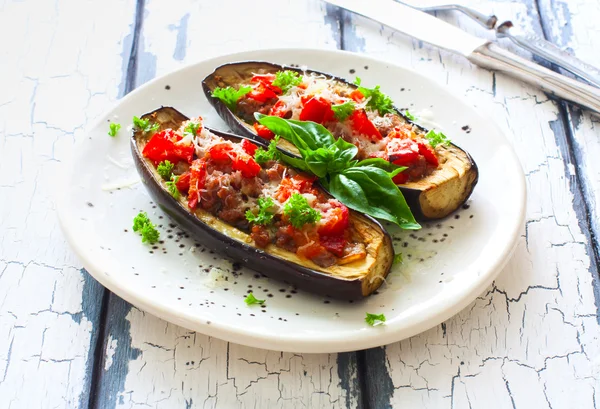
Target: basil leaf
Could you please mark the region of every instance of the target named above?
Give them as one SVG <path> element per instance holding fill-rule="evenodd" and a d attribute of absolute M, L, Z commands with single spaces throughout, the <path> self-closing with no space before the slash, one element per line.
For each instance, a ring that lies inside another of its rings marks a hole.
<path fill-rule="evenodd" d="M 310 172 L 310 168 L 309 168 L 304 160 L 299 158 L 290 156 L 283 154 L 281 156 L 281 160 L 285 163 L 295 168 L 306 172 Z"/>
<path fill-rule="evenodd" d="M 265 126 L 275 134 L 280 136 L 294 144 L 298 148 L 315 150 L 319 148 L 326 148 L 335 143 L 335 141 L 331 133 L 323 126 L 314 122 L 308 121 L 287 120 L 276 116 L 266 116 L 255 112 L 255 117 L 259 123 Z"/>
<path fill-rule="evenodd" d="M 380 158 L 369 158 L 361 161 L 356 164 L 357 167 L 364 167 L 368 166 L 375 167 L 389 171 L 393 171 L 399 168 L 405 171 L 406 167 L 401 167 L 385 160 L 386 159 Z"/>
<path fill-rule="evenodd" d="M 367 166 L 350 168 L 332 176 L 329 185 L 329 190 L 332 195 L 349 207 L 363 213 L 398 224 L 402 229 L 417 229 L 421 227 L 414 218 L 403 196 L 391 178 L 389 173 L 382 169 Z M 392 173 L 397 173 L 402 171 L 398 169 Z"/>

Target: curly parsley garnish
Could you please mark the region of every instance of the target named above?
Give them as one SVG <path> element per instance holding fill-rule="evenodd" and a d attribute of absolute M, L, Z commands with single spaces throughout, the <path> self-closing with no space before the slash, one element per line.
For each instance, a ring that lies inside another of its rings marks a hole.
<path fill-rule="evenodd" d="M 413 115 L 407 110 L 405 112 L 404 110 L 404 115 L 409 119 L 412 121 L 415 121 L 416 119 L 417 118 Z"/>
<path fill-rule="evenodd" d="M 197 135 L 198 131 L 201 127 L 201 123 L 190 121 L 184 129 L 184 133 L 189 133 L 195 136 Z"/>
<path fill-rule="evenodd" d="M 280 71 L 275 74 L 276 77 L 272 84 L 277 87 L 281 88 L 283 94 L 285 94 L 294 86 L 299 85 L 302 81 L 302 77 L 298 73 L 294 71 L 287 70 L 285 71 Z"/>
<path fill-rule="evenodd" d="M 336 118 L 341 122 L 345 121 L 355 110 L 355 103 L 350 100 L 344 103 L 336 105 L 332 105 L 331 109 L 332 109 L 334 113 Z"/>
<path fill-rule="evenodd" d="M 366 313 L 366 315 L 365 320 L 368 325 L 373 326 L 384 324 L 386 320 L 386 318 L 384 314 L 376 314 Z"/>
<path fill-rule="evenodd" d="M 284 214 L 288 216 L 291 224 L 296 228 L 300 228 L 306 224 L 309 223 L 313 224 L 317 222 L 321 219 L 321 213 L 315 209 L 311 208 L 306 198 L 298 193 L 294 193 L 288 200 L 284 206 Z"/>
<path fill-rule="evenodd" d="M 179 199 L 180 195 L 179 189 L 177 188 L 176 184 L 179 180 L 179 176 L 172 175 L 170 181 L 166 182 L 166 186 L 168 191 L 171 195 L 171 196 L 177 200 Z"/>
<path fill-rule="evenodd" d="M 141 119 L 134 115 L 133 120 L 134 127 L 138 130 L 145 132 L 156 131 L 159 129 L 160 125 L 157 123 L 151 124 L 149 118 L 143 119 Z"/>
<path fill-rule="evenodd" d="M 434 148 L 438 145 L 442 144 L 443 145 L 448 145 L 450 144 L 450 140 L 448 139 L 446 135 L 441 132 L 435 132 L 434 130 L 430 130 L 425 136 L 425 137 L 429 142 L 430 146 Z"/>
<path fill-rule="evenodd" d="M 252 223 L 259 225 L 268 225 L 272 223 L 274 215 L 274 213 L 267 211 L 271 209 L 274 205 L 273 199 L 269 197 L 259 197 L 257 203 L 258 201 L 258 213 L 254 214 L 251 210 L 248 210 L 245 215 L 247 220 Z"/>
<path fill-rule="evenodd" d="M 133 219 L 133 232 L 140 232 L 142 237 L 142 242 L 147 242 L 152 244 L 158 241 L 160 234 L 153 223 L 149 219 L 146 212 L 141 212 Z"/>
<path fill-rule="evenodd" d="M 212 97 L 220 99 L 232 112 L 236 110 L 238 100 L 252 90 L 252 87 L 248 86 L 242 86 L 237 90 L 229 86 L 225 88 L 217 88 L 211 93 Z"/>
<path fill-rule="evenodd" d="M 393 260 L 393 264 L 399 264 L 403 262 L 403 257 L 402 253 L 396 253 L 394 256 Z"/>
<path fill-rule="evenodd" d="M 390 97 L 380 91 L 380 86 L 378 85 L 374 88 L 367 88 L 361 86 L 361 80 L 358 76 L 353 84 L 358 85 L 358 90 L 362 93 L 365 99 L 369 99 L 367 106 L 372 109 L 378 111 L 380 115 L 384 115 L 387 113 L 391 113 L 395 112 L 393 108 L 393 102 Z"/>
<path fill-rule="evenodd" d="M 175 165 L 168 160 L 164 161 L 160 162 L 158 166 L 157 167 L 157 171 L 161 177 L 165 180 L 169 180 L 171 179 L 172 171 Z"/>
<path fill-rule="evenodd" d="M 263 164 L 269 161 L 274 160 L 279 160 L 281 155 L 277 148 L 277 144 L 279 140 L 279 136 L 276 136 L 269 144 L 267 151 L 260 147 L 255 151 L 254 160 L 259 164 Z"/>
<path fill-rule="evenodd" d="M 109 136 L 114 137 L 115 137 L 118 131 L 120 130 L 121 126 L 120 124 L 116 123 L 110 123 L 109 128 L 110 128 L 108 134 Z"/>
<path fill-rule="evenodd" d="M 249 293 L 244 300 L 246 304 L 250 306 L 251 305 L 257 304 L 261 305 L 265 303 L 266 300 L 261 300 L 256 298 L 253 294 L 254 293 Z"/>

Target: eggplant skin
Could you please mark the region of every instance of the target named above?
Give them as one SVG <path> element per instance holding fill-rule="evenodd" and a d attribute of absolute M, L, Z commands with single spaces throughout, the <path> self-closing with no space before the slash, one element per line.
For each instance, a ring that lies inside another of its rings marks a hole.
<path fill-rule="evenodd" d="M 309 260 L 300 258 L 295 254 L 270 244 L 266 249 L 257 248 L 251 238 L 244 232 L 229 225 L 202 209 L 190 210 L 183 195 L 178 201 L 172 197 L 166 189 L 165 183 L 158 174 L 152 162 L 145 158 L 141 152 L 151 135 L 134 130 L 131 140 L 131 148 L 134 162 L 143 182 L 154 201 L 180 225 L 206 247 L 241 262 L 246 266 L 270 277 L 311 292 L 340 299 L 360 299 L 369 295 L 380 286 L 391 269 L 394 253 L 390 236 L 380 223 L 368 216 L 352 211 L 350 216 L 356 230 L 363 238 L 368 256 L 363 261 L 324 268 L 318 266 Z M 154 123 L 160 123 L 159 131 L 169 128 L 177 129 L 187 117 L 172 107 L 163 107 L 142 116 L 142 119 L 149 119 Z M 245 138 L 234 135 L 209 129 L 214 134 L 236 142 Z M 265 143 L 252 141 L 266 149 Z"/>
<path fill-rule="evenodd" d="M 424 221 L 444 218 L 462 206 L 468 199 L 472 193 L 478 181 L 478 168 L 472 157 L 466 151 L 453 144 L 438 149 L 442 165 L 430 175 L 418 181 L 405 184 L 398 185 L 414 215 L 419 220 Z M 202 83 L 205 95 L 221 117 L 235 133 L 255 140 L 262 141 L 256 134 L 253 128 L 239 118 L 220 100 L 212 97 L 212 91 L 218 87 L 232 86 L 236 88 L 243 82 L 247 82 L 256 73 L 273 73 L 283 70 L 291 70 L 300 74 L 309 73 L 316 73 L 344 84 L 353 89 L 357 87 L 343 78 L 326 73 L 287 66 L 261 61 L 243 61 L 221 65 L 205 78 Z M 298 150 L 289 142 L 281 139 L 279 143 L 279 148 L 296 155 Z M 397 114 L 426 133 L 426 129 L 410 120 L 399 109 L 394 108 Z"/>

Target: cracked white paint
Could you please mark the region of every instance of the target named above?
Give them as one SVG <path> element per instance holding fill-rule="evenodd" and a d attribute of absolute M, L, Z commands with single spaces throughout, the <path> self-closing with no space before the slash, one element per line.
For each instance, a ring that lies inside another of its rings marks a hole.
<path fill-rule="evenodd" d="M 128 30 L 134 2 L 111 0 L 99 3 L 75 0 L 59 0 L 55 2 L 22 2 L 0 1 L 0 90 L 0 196 L 2 200 L 0 204 L 0 408 L 73 408 L 78 406 L 89 371 L 89 350 L 94 324 L 84 315 L 82 294 L 84 282 L 79 263 L 68 248 L 58 226 L 53 201 L 61 173 L 61 163 L 69 158 L 74 140 L 81 136 L 83 127 L 116 97 L 121 74 L 121 43 Z"/>
<path fill-rule="evenodd" d="M 365 40 L 364 50 L 407 64 L 443 83 L 493 118 L 504 130 L 517 150 L 527 178 L 528 195 L 527 226 L 514 256 L 491 288 L 468 307 L 442 326 L 386 348 L 387 370 L 395 387 L 391 402 L 394 407 L 453 408 L 595 408 L 600 399 L 600 372 L 598 366 L 600 327 L 597 320 L 586 238 L 579 227 L 569 183 L 571 176 L 550 126 L 558 117 L 557 107 L 537 90 L 517 81 L 476 68 L 452 55 L 410 42 L 357 17 L 359 36 Z M 524 17 L 526 4 L 509 3 L 514 14 L 522 14 L 518 21 L 531 23 L 531 19 Z M 589 130 L 587 135 L 597 150 L 600 146 L 598 131 Z M 600 7 L 595 4 L 585 18 L 593 21 L 591 15 L 600 16 Z M 460 24 L 475 32 L 481 31 L 460 17 Z M 472 7 L 484 10 L 484 2 L 471 1 Z M 600 36 L 595 35 L 596 47 L 600 42 Z M 598 166 L 594 160 L 589 166 Z"/>
<path fill-rule="evenodd" d="M 107 371 L 111 368 L 118 344 L 118 340 L 109 335 L 106 341 L 106 346 L 104 362 L 104 370 Z"/>

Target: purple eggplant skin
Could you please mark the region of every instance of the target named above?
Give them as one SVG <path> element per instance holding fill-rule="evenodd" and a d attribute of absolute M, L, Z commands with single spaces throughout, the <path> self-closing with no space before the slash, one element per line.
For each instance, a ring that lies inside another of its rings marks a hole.
<path fill-rule="evenodd" d="M 462 206 L 470 197 L 478 181 L 478 168 L 471 155 L 456 145 L 452 144 L 437 149 L 442 163 L 440 168 L 421 180 L 398 185 L 416 219 L 423 221 L 436 220 L 447 216 Z M 238 88 L 241 83 L 248 83 L 249 79 L 256 73 L 273 73 L 284 70 L 294 71 L 300 74 L 313 73 L 321 75 L 345 85 L 352 89 L 357 89 L 356 85 L 349 82 L 345 79 L 331 74 L 261 61 L 244 61 L 225 64 L 218 67 L 203 80 L 202 84 L 205 95 L 218 113 L 231 129 L 235 133 L 257 141 L 264 141 L 257 136 L 252 126 L 246 123 L 233 112 L 219 99 L 211 96 L 214 88 L 230 86 Z M 282 139 L 278 144 L 281 149 L 292 154 L 297 154 L 295 147 L 289 142 Z M 394 107 L 395 112 L 407 122 L 416 126 L 420 132 L 427 133 L 428 130 L 415 123 L 404 115 L 398 108 Z"/>
<path fill-rule="evenodd" d="M 135 165 L 152 199 L 183 228 L 191 234 L 206 248 L 225 255 L 269 277 L 311 292 L 339 299 L 356 300 L 366 297 L 379 287 L 391 269 L 394 253 L 390 236 L 380 223 L 371 217 L 353 212 L 351 217 L 373 230 L 373 237 L 380 237 L 380 246 L 373 262 L 373 273 L 364 277 L 349 279 L 334 276 L 282 258 L 252 245 L 235 239 L 214 227 L 222 223 L 214 216 L 203 213 L 205 218 L 209 223 L 203 221 L 187 207 L 184 198 L 176 200 L 169 194 L 162 179 L 157 173 L 152 162 L 145 158 L 142 154 L 143 147 L 152 134 L 134 130 L 131 140 L 131 149 Z M 159 131 L 170 128 L 178 129 L 181 123 L 189 118 L 171 107 L 162 107 L 140 117 L 160 124 Z M 210 129 L 214 134 L 236 142 L 246 138 Z M 267 145 L 260 141 L 252 141 L 266 149 Z M 227 229 L 235 229 L 229 225 Z"/>

